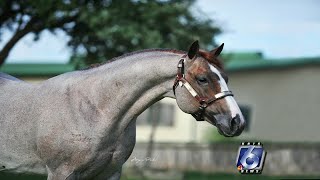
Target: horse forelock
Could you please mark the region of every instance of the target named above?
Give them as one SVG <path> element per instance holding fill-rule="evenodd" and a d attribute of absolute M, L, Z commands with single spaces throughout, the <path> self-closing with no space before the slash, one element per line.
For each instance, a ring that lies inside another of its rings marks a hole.
<path fill-rule="evenodd" d="M 212 65 L 216 66 L 222 70 L 224 70 L 224 66 L 222 60 L 218 57 L 217 57 L 212 53 L 202 50 L 201 51 L 200 49 L 198 54 L 205 59 Z"/>

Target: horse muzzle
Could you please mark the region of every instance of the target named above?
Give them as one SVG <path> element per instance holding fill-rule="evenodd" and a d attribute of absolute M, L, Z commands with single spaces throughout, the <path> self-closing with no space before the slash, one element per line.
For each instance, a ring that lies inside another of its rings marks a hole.
<path fill-rule="evenodd" d="M 245 127 L 245 122 L 238 113 L 236 116 L 232 117 L 231 117 L 228 115 L 214 115 L 215 122 L 213 124 L 218 128 L 218 132 L 222 135 L 229 137 L 239 136 L 241 134 Z"/>

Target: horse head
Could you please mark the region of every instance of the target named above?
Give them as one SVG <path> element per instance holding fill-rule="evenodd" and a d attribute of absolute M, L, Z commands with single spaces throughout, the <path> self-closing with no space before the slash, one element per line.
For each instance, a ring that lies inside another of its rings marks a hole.
<path fill-rule="evenodd" d="M 198 41 L 195 41 L 190 47 L 186 55 L 183 56 L 179 62 L 178 67 L 178 71 L 175 83 L 173 88 L 176 98 L 177 103 L 180 109 L 185 112 L 191 114 L 199 121 L 206 121 L 216 126 L 220 134 L 229 137 L 240 135 L 245 126 L 245 120 L 231 92 L 228 87 L 228 77 L 224 71 L 222 63 L 218 58 L 223 48 L 224 44 L 208 52 L 199 49 Z"/>

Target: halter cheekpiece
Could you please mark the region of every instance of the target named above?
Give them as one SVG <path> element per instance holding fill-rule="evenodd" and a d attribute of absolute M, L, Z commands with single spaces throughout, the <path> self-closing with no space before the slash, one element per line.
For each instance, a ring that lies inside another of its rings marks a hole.
<path fill-rule="evenodd" d="M 177 67 L 178 68 L 177 73 L 173 87 L 173 91 L 175 96 L 175 90 L 178 85 L 182 87 L 183 86 L 187 89 L 192 96 L 199 102 L 199 107 L 198 111 L 192 114 L 191 115 L 198 121 L 204 121 L 204 117 L 203 116 L 206 108 L 216 101 L 225 97 L 229 96 L 233 96 L 233 93 L 230 91 L 223 91 L 210 98 L 206 97 L 201 97 L 197 91 L 191 86 L 189 82 L 185 79 L 184 64 L 186 56 L 185 54 L 180 60 Z"/>

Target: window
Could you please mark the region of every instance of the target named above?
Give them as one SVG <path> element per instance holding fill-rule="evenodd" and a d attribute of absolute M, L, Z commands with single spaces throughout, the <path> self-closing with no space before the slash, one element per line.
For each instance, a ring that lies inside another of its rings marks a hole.
<path fill-rule="evenodd" d="M 136 120 L 137 125 L 144 126 L 142 125 L 151 126 L 154 120 L 155 122 L 156 120 L 155 124 L 156 122 L 158 126 L 173 126 L 175 106 L 172 104 L 157 102 L 151 106 L 141 114 L 138 116 L 137 121 Z"/>
<path fill-rule="evenodd" d="M 251 107 L 247 105 L 239 105 L 239 107 L 246 121 L 246 126 L 244 130 L 244 132 L 248 132 L 250 128 L 251 120 Z"/>

